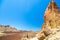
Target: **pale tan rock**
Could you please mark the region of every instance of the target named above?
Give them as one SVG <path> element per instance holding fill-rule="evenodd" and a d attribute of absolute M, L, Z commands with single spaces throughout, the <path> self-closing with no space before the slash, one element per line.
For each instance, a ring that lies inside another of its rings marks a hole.
<path fill-rule="evenodd" d="M 52 29 L 52 31 L 53 33 L 47 36 L 44 40 L 60 40 L 60 28 L 56 28 Z"/>
<path fill-rule="evenodd" d="M 44 17 L 44 23 L 42 27 L 42 30 L 38 33 L 36 37 L 40 40 L 44 40 L 44 38 L 47 39 L 45 38 L 52 34 L 52 36 L 55 32 L 56 34 L 54 35 L 58 36 L 59 35 L 60 37 L 59 33 L 60 33 L 59 31 L 58 33 L 56 32 L 60 30 L 60 13 L 59 8 L 55 2 L 50 2 L 49 6 L 48 7 L 45 12 Z M 54 37 L 53 35 L 52 38 Z M 52 40 L 51 38 L 50 40 Z M 59 38 L 59 40 L 60 40 L 60 39 Z"/>

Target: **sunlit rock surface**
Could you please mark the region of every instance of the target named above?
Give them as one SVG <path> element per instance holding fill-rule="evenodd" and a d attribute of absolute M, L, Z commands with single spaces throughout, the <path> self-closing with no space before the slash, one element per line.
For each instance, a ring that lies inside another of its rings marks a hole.
<path fill-rule="evenodd" d="M 40 32 L 37 33 L 35 37 L 36 37 L 36 40 L 38 39 L 39 40 L 60 40 L 60 11 L 58 6 L 57 5 L 54 1 L 51 1 L 49 5 L 48 6 L 48 7 L 45 12 L 44 17 L 44 23 Z M 32 40 L 34 39 L 33 37 Z"/>
<path fill-rule="evenodd" d="M 49 6 L 48 6 L 48 8 L 46 9 L 46 11 L 45 11 L 45 15 L 44 15 L 44 24 L 43 23 L 42 29 L 39 34 L 39 32 L 37 37 L 40 37 L 40 39 L 38 38 L 39 40 L 41 39 L 41 40 L 60 40 L 60 35 L 59 34 L 60 34 L 60 11 L 56 3 L 52 1 L 52 2 L 50 2 Z M 42 39 L 42 38 L 44 38 Z M 43 35 L 42 35 L 43 34 Z"/>
<path fill-rule="evenodd" d="M 44 40 L 60 40 L 60 28 L 59 27 L 57 28 L 51 29 L 53 30 L 52 34 L 48 35 Z"/>

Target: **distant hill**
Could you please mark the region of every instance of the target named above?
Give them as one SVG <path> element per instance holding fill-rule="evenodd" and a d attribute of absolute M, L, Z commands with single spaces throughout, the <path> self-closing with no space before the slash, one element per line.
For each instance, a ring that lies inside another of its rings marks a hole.
<path fill-rule="evenodd" d="M 19 31 L 15 28 L 13 28 L 9 25 L 7 25 L 3 26 L 5 25 L 0 25 L 0 32 L 14 32 Z"/>

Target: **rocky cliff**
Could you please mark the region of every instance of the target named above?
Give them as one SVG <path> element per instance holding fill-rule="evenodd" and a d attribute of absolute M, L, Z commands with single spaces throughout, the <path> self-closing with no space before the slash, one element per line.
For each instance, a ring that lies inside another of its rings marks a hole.
<path fill-rule="evenodd" d="M 44 23 L 40 32 L 38 32 L 34 38 L 30 39 L 31 40 L 60 40 L 60 12 L 59 8 L 55 2 L 53 1 L 51 1 L 48 6 L 48 7 L 45 12 L 44 17 Z"/>
<path fill-rule="evenodd" d="M 44 23 L 42 27 L 42 29 L 36 36 L 38 40 L 60 40 L 60 34 L 59 36 L 60 32 L 60 12 L 59 8 L 55 2 L 54 1 L 50 2 L 50 4 L 48 6 L 48 7 L 45 12 L 44 17 Z"/>

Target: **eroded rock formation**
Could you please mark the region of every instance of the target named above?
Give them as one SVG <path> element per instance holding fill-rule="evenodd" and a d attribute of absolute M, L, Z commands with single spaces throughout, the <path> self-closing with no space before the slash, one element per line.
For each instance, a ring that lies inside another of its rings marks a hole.
<path fill-rule="evenodd" d="M 60 32 L 60 12 L 59 8 L 55 2 L 53 1 L 51 1 L 49 5 L 48 6 L 48 7 L 45 12 L 44 17 L 44 23 L 40 32 L 38 32 L 34 38 L 28 39 L 26 40 L 60 40 L 60 34 L 59 36 Z"/>
<path fill-rule="evenodd" d="M 59 33 L 60 33 L 60 31 L 57 33 L 58 29 L 59 31 L 60 29 L 59 30 L 60 26 L 60 12 L 59 8 L 55 2 L 53 1 L 51 2 L 50 3 L 48 7 L 45 12 L 44 17 L 44 23 L 42 27 L 42 30 L 38 33 L 36 37 L 40 40 L 47 40 L 45 39 L 49 40 L 53 40 L 52 37 L 53 37 L 55 36 L 52 34 L 56 33 L 55 35 L 57 35 L 58 36 L 59 34 L 60 37 Z M 51 39 L 48 39 L 48 36 L 51 37 Z M 60 38 L 59 36 L 59 40 Z M 53 36 L 50 36 L 51 35 Z M 47 38 L 46 39 L 46 37 L 47 37 Z"/>

